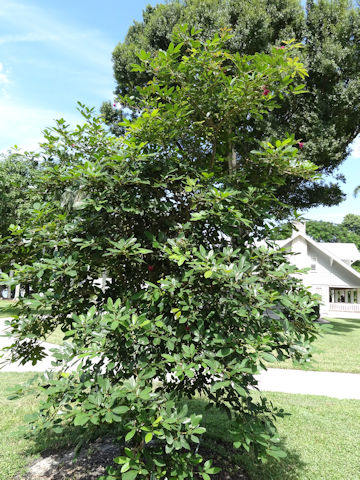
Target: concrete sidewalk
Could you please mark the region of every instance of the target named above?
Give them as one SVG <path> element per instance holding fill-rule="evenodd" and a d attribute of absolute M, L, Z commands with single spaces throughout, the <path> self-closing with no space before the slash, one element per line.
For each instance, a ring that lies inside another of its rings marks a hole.
<path fill-rule="evenodd" d="M 342 399 L 360 399 L 360 374 L 343 373 L 333 372 L 322 372 L 271 368 L 256 376 L 258 383 L 259 389 L 263 391 L 269 391 L 298 394 L 322 395 Z M 34 366 L 30 362 L 24 365 L 12 364 L 7 364 L 0 372 L 39 372 L 51 369 L 52 355 L 50 350 L 57 347 L 54 345 L 42 342 L 48 356 Z M 6 346 L 11 344 L 11 338 L 0 337 L 0 350 Z M 5 328 L 5 319 L 0 319 L 0 332 L 4 332 Z"/>
<path fill-rule="evenodd" d="M 56 345 L 51 344 L 44 342 L 40 343 L 44 346 L 47 356 L 42 360 L 35 365 L 30 362 L 24 365 L 21 365 L 17 363 L 13 363 L 7 364 L 2 368 L 1 367 L 2 363 L 6 358 L 8 354 L 7 351 L 2 351 L 3 348 L 11 345 L 12 341 L 11 337 L 6 337 L 0 336 L 0 355 L 4 355 L 0 359 L 0 372 L 43 372 L 52 368 L 51 362 L 53 361 L 52 353 L 51 353 L 50 349 L 56 348 Z M 0 318 L 0 335 L 6 334 L 6 328 L 5 322 L 6 318 Z"/>
<path fill-rule="evenodd" d="M 259 389 L 263 391 L 268 391 L 299 394 L 320 395 L 343 399 L 360 399 L 360 374 L 333 372 L 324 372 L 282 369 L 272 368 L 257 375 Z"/>

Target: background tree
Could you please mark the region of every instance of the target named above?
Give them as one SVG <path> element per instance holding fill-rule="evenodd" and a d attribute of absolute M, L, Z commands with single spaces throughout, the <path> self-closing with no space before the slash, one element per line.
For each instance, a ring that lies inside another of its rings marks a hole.
<path fill-rule="evenodd" d="M 341 225 L 345 227 L 350 231 L 360 236 L 360 215 L 351 214 L 347 214 L 344 218 Z M 357 248 L 360 248 L 360 244 L 359 242 L 359 247 Z"/>
<path fill-rule="evenodd" d="M 40 341 L 59 325 L 71 340 L 55 355 L 64 370 L 46 376 L 42 387 L 47 398 L 39 414 L 41 428 L 52 426 L 57 433 L 71 423 L 83 428 L 83 438 L 100 431 L 99 426 L 120 426 L 118 468 L 109 469 L 108 479 L 163 478 L 177 480 L 199 476 L 205 480 L 218 471 L 196 453 L 196 445 L 204 432 L 199 415 L 188 415 L 185 404 L 198 393 L 205 396 L 209 402 L 234 416 L 232 439 L 235 447 L 254 451 L 257 459 L 282 456 L 274 422 L 282 414 L 264 399 L 252 394 L 256 372 L 265 367 L 264 362 L 287 358 L 305 359 L 317 331 L 313 307 L 317 302 L 293 274 L 297 269 L 287 263 L 283 252 L 257 246 L 257 239 L 268 237 L 270 220 L 284 216 L 284 207 L 274 196 L 275 189 L 294 174 L 312 181 L 314 165 L 300 157 L 296 138 L 285 134 L 271 144 L 264 139 L 249 156 L 247 167 L 233 164 L 233 144 L 245 135 L 248 118 L 268 115 L 277 105 L 277 99 L 292 94 L 293 77 L 307 75 L 303 65 L 297 58 L 295 45 L 252 56 L 232 55 L 223 48 L 231 38 L 225 30 L 208 42 L 188 35 L 186 26 L 178 31 L 168 49 L 153 58 L 143 50 L 137 70 L 153 77 L 138 93 L 137 101 L 127 96 L 121 100 L 140 109 L 136 119 L 122 122 L 126 134 L 121 138 L 110 136 L 99 118 L 84 110 L 87 124 L 72 131 L 62 119 L 54 131 L 47 131 L 42 156 L 45 170 L 37 185 L 43 201 L 26 224 L 12 227 L 12 237 L 2 243 L 1 254 L 9 257 L 21 252 L 24 261 L 16 266 L 15 277 L 31 283 L 34 293 L 21 303 L 21 316 L 11 321 L 11 335 L 16 337 L 11 349 L 12 360 L 35 361 L 44 354 Z M 81 199 L 64 206 L 63 191 L 81 191 Z M 106 271 L 106 287 L 100 288 L 96 281 Z M 71 371 L 71 363 L 78 362 L 78 369 Z M 242 125 L 235 136 L 234 125 Z M 255 168 L 258 182 L 253 183 Z"/>
<path fill-rule="evenodd" d="M 37 195 L 34 183 L 38 170 L 37 162 L 33 157 L 29 157 L 16 153 L 9 153 L 0 155 L 0 237 L 6 237 L 10 234 L 9 229 L 10 225 L 24 222 L 37 199 Z M 0 258 L 0 270 L 8 273 L 14 260 Z M 6 292 L 2 292 L 7 298 L 11 298 L 15 293 L 14 289 L 5 288 Z M 16 290 L 16 296 L 20 292 Z M 28 290 L 28 285 L 24 287 Z"/>
<path fill-rule="evenodd" d="M 134 71 L 130 65 L 139 62 L 136 53 L 142 49 L 153 53 L 161 49 L 166 50 L 170 42 L 171 33 L 176 26 L 183 23 L 202 29 L 202 38 L 209 38 L 222 27 L 232 28 L 233 36 L 228 42 L 227 47 L 230 51 L 248 54 L 270 50 L 271 46 L 289 38 L 295 38 L 306 46 L 300 54 L 310 74 L 305 81 L 308 94 L 296 97 L 286 97 L 279 103 L 279 107 L 263 119 L 257 117 L 249 119 L 253 141 L 263 138 L 264 132 L 270 139 L 285 131 L 293 132 L 300 141 L 301 155 L 319 166 L 319 171 L 327 175 L 336 174 L 336 169 L 346 158 L 349 152 L 349 146 L 359 133 L 360 117 L 360 89 L 359 42 L 360 22 L 359 9 L 346 0 L 330 0 L 308 1 L 305 10 L 299 0 L 187 0 L 183 1 L 173 0 L 167 3 L 145 8 L 142 22 L 136 22 L 130 27 L 124 43 L 117 44 L 113 54 L 114 72 L 116 83 L 115 95 L 128 94 L 137 98 L 138 94 L 137 87 L 145 84 L 151 78 L 147 72 Z M 322 180 L 310 183 L 300 177 L 294 176 L 278 189 L 277 197 L 297 207 L 306 208 L 322 204 L 331 205 L 339 203 L 344 198 L 338 181 L 342 179 L 338 175 L 335 180 Z M 254 145 L 248 137 L 241 143 L 234 141 L 237 164 L 245 164 Z M 110 112 L 109 105 L 104 110 L 105 118 L 116 130 L 123 114 L 117 109 Z"/>
<path fill-rule="evenodd" d="M 10 225 L 19 223 L 22 218 L 26 217 L 28 209 L 31 208 L 31 204 L 32 200 L 35 196 L 34 188 L 34 178 L 37 173 L 37 162 L 32 158 L 28 158 L 23 155 L 15 153 L 10 153 L 6 155 L 2 154 L 0 157 L 0 236 L 6 236 Z"/>

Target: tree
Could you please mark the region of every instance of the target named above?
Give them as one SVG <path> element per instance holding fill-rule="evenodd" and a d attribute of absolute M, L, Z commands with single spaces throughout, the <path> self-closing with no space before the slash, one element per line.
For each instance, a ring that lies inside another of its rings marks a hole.
<path fill-rule="evenodd" d="M 2 154 L 0 157 L 0 236 L 6 236 L 10 225 L 19 222 L 22 217 L 26 216 L 26 212 L 31 202 L 30 198 L 34 198 L 34 193 L 32 187 L 37 170 L 37 163 L 32 159 L 16 153 L 10 153 L 7 155 Z"/>
<path fill-rule="evenodd" d="M 26 218 L 32 206 L 36 201 L 37 194 L 33 187 L 34 180 L 38 172 L 38 166 L 36 161 L 31 157 L 27 158 L 17 153 L 8 153 L 7 155 L 3 154 L 0 157 L 0 237 L 7 237 L 9 234 L 9 229 L 12 224 L 22 223 Z M 9 272 L 14 259 L 10 261 L 0 258 L 0 269 L 4 272 Z M 7 298 L 11 298 L 12 294 L 11 289 L 7 289 Z M 15 290 L 15 297 L 19 294 L 19 290 Z"/>
<path fill-rule="evenodd" d="M 350 214 L 346 214 L 342 222 L 342 225 L 350 231 L 360 236 L 360 215 Z M 360 246 L 360 241 L 359 243 L 359 248 Z"/>
<path fill-rule="evenodd" d="M 222 27 L 232 28 L 233 36 L 228 42 L 227 47 L 232 53 L 251 54 L 258 52 L 268 52 L 272 45 L 279 45 L 288 38 L 295 38 L 306 46 L 299 54 L 311 75 L 305 79 L 307 95 L 286 97 L 279 102 L 279 108 L 262 119 L 258 117 L 249 119 L 248 126 L 251 131 L 250 138 L 240 143 L 234 142 L 237 163 L 243 165 L 247 163 L 250 151 L 256 147 L 249 140 L 263 139 L 264 133 L 270 138 L 278 138 L 285 130 L 294 133 L 296 138 L 300 139 L 301 155 L 318 166 L 321 173 L 328 175 L 336 175 L 336 169 L 347 157 L 351 143 L 359 133 L 360 117 L 360 94 L 359 41 L 360 23 L 359 8 L 353 8 L 349 0 L 329 0 L 308 1 L 305 10 L 299 0 L 187 0 L 181 1 L 173 0 L 167 3 L 145 8 L 142 22 L 136 22 L 129 29 L 124 43 L 119 43 L 113 53 L 114 73 L 116 81 L 116 94 L 138 97 L 137 86 L 143 86 L 151 78 L 147 72 L 132 70 L 132 63 L 139 63 L 136 53 L 143 49 L 153 54 L 160 49 L 166 50 L 170 42 L 171 33 L 181 22 L 202 29 L 202 38 L 209 38 Z M 335 176 L 335 180 L 313 182 L 294 176 L 276 191 L 278 198 L 298 208 L 307 208 L 321 204 L 330 206 L 339 203 L 344 197 L 339 185 L 340 176 Z M 117 119 L 121 121 L 122 111 L 117 108 L 109 112 L 109 104 L 104 114 L 109 123 L 118 128 Z"/>
<path fill-rule="evenodd" d="M 226 31 L 207 41 L 188 35 L 186 26 L 178 30 L 167 50 L 153 57 L 144 51 L 136 71 L 153 75 L 150 83 L 138 91 L 139 114 L 131 121 L 124 120 L 125 137 L 110 137 L 100 119 L 84 108 L 87 124 L 72 131 L 62 119 L 53 131 L 47 131 L 43 155 L 45 173 L 38 183 L 43 196 L 42 203 L 27 224 L 13 227 L 11 240 L 2 243 L 1 254 L 9 256 L 21 250 L 25 262 L 19 263 L 14 276 L 31 283 L 34 293 L 22 303 L 22 314 L 10 323 L 16 340 L 11 347 L 12 360 L 37 360 L 45 353 L 39 341 L 59 325 L 71 340 L 55 355 L 64 370 L 47 375 L 42 388 L 47 400 L 42 403 L 38 427 L 60 432 L 70 423 L 82 428 L 84 439 L 104 426 L 121 425 L 118 468 L 110 468 L 106 479 L 162 478 L 183 479 L 201 475 L 205 480 L 218 470 L 193 450 L 205 430 L 201 425 L 201 416 L 187 414 L 186 402 L 199 393 L 234 417 L 233 440 L 235 447 L 255 451 L 257 458 L 282 457 L 274 422 L 282 414 L 263 398 L 256 400 L 250 388 L 256 385 L 255 373 L 277 358 L 306 358 L 317 331 L 313 306 L 317 303 L 294 275 L 296 269 L 288 264 L 283 252 L 257 246 L 257 239 L 268 237 L 270 220 L 284 216 L 284 206 L 274 197 L 274 190 L 293 174 L 311 180 L 315 166 L 301 158 L 295 137 L 287 135 L 271 144 L 265 138 L 250 155 L 247 169 L 233 164 L 234 124 L 244 126 L 236 135 L 245 135 L 248 118 L 268 115 L 276 107 L 278 98 L 292 94 L 293 78 L 307 74 L 296 53 L 298 45 L 288 44 L 285 49 L 273 48 L 270 54 L 233 55 L 223 48 L 232 39 Z M 64 207 L 63 191 L 82 191 L 80 200 Z M 107 282 L 103 289 L 95 282 L 105 271 Z M 68 369 L 73 361 L 79 363 L 75 372 Z M 257 184 L 252 183 L 255 168 L 257 173 Z M 129 104 L 135 100 L 127 96 L 123 101 Z"/>

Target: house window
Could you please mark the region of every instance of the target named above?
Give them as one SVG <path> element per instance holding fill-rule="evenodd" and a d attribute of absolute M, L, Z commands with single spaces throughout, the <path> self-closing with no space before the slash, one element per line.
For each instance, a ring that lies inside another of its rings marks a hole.
<path fill-rule="evenodd" d="M 310 267 L 311 271 L 315 272 L 317 269 L 317 257 L 311 257 Z"/>

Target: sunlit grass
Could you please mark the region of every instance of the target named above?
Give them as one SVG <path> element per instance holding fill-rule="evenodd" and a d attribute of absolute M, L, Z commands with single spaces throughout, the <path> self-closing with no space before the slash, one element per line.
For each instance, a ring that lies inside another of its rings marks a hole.
<path fill-rule="evenodd" d="M 354 373 L 360 373 L 360 319 L 329 319 L 331 328 L 326 324 L 326 331 L 314 343 L 315 351 L 313 355 L 313 361 L 305 366 L 310 370 L 323 371 L 345 372 Z M 301 366 L 294 366 L 290 360 L 285 362 L 273 363 L 268 367 L 285 368 L 294 368 L 301 369 Z"/>
<path fill-rule="evenodd" d="M 16 309 L 16 301 L 10 300 L 0 300 L 0 318 L 10 317 L 16 314 L 17 310 Z"/>
<path fill-rule="evenodd" d="M 360 400 L 341 400 L 315 396 L 274 393 L 264 394 L 277 406 L 292 414 L 277 422 L 283 445 L 289 455 L 281 462 L 271 461 L 262 467 L 256 464 L 253 457 L 233 449 L 229 441 L 229 433 L 231 422 L 224 413 L 214 409 L 205 410 L 206 401 L 198 400 L 190 402 L 190 411 L 203 414 L 203 425 L 208 429 L 202 443 L 205 447 L 214 451 L 215 457 L 224 456 L 234 465 L 245 467 L 253 480 L 360 480 L 358 453 L 360 442 Z M 9 388 L 30 378 L 32 374 L 0 373 L 0 410 L 2 414 L 0 418 L 0 480 L 11 480 L 16 473 L 24 471 L 25 466 L 34 459 L 35 453 L 47 448 L 46 439 L 42 438 L 37 443 L 24 438 L 18 427 L 23 424 L 23 416 L 37 409 L 37 401 L 32 394 L 17 400 L 8 400 Z"/>

